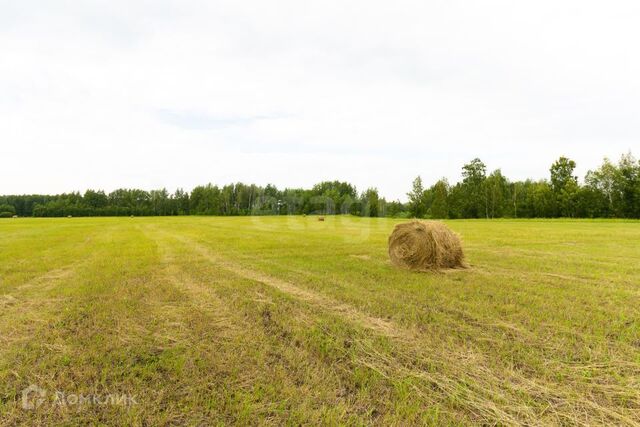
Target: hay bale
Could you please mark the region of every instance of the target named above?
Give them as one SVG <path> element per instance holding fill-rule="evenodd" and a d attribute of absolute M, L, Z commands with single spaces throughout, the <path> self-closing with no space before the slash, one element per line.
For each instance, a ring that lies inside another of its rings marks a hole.
<path fill-rule="evenodd" d="M 318 216 L 318 221 L 322 221 L 321 222 L 325 221 L 325 218 L 321 216 L 319 218 Z"/>
<path fill-rule="evenodd" d="M 451 268 L 465 268 L 464 257 L 461 241 L 458 235 L 441 222 L 433 221 L 417 221 L 397 224 L 389 238 L 389 255 L 393 264 L 407 269 L 421 271 Z"/>

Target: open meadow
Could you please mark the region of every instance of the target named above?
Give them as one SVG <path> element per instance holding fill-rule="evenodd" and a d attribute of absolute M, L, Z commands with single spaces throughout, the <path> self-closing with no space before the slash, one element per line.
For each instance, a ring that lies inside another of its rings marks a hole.
<path fill-rule="evenodd" d="M 316 217 L 224 217 L 4 219 L 0 221 L 0 425 L 33 424 L 185 425 L 226 424 L 281 424 L 582 425 L 640 425 L 640 222 L 615 220 L 462 220 L 445 222 L 462 237 L 469 269 L 434 273 L 409 272 L 390 265 L 386 240 L 398 219 L 334 216 L 320 223 Z M 24 388 L 36 385 L 23 400 Z"/>

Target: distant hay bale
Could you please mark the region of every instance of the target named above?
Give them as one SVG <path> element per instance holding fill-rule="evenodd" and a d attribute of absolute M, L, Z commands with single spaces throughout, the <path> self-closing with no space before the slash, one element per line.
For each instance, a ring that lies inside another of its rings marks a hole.
<path fill-rule="evenodd" d="M 325 218 L 323 216 L 319 216 L 321 217 L 318 217 L 318 221 L 325 221 Z"/>
<path fill-rule="evenodd" d="M 72 215 L 68 215 L 67 218 L 72 218 Z"/>
<path fill-rule="evenodd" d="M 407 269 L 421 271 L 454 268 L 465 268 L 464 257 L 461 241 L 458 235 L 441 222 L 433 221 L 419 221 L 415 221 L 396 225 L 388 241 L 390 258 L 393 264 Z"/>

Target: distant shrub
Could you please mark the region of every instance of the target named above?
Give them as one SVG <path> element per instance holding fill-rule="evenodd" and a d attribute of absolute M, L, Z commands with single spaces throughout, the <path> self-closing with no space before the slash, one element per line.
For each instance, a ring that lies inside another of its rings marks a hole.
<path fill-rule="evenodd" d="M 11 218 L 15 215 L 13 214 L 15 213 L 11 212 L 3 211 L 5 212 L 0 212 L 0 218 Z"/>

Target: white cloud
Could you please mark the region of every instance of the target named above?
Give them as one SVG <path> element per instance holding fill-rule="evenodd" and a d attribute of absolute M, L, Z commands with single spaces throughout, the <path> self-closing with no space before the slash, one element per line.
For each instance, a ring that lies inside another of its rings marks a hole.
<path fill-rule="evenodd" d="M 457 181 L 461 164 L 477 156 L 514 178 L 545 177 L 552 161 L 563 153 L 578 161 L 580 175 L 599 164 L 603 156 L 616 157 L 628 150 L 640 151 L 640 118 L 636 108 L 640 93 L 640 61 L 635 43 L 640 37 L 640 7 L 636 2 L 554 1 L 522 2 L 398 1 L 317 1 L 222 1 L 0 2 L 0 154 L 6 179 L 0 180 L 0 193 L 60 192 L 93 188 L 142 187 L 190 187 L 211 181 L 222 184 L 237 181 L 304 187 L 323 179 L 345 179 L 362 189 L 375 185 L 389 198 L 403 198 L 416 174 L 429 183 L 442 176 Z"/>

